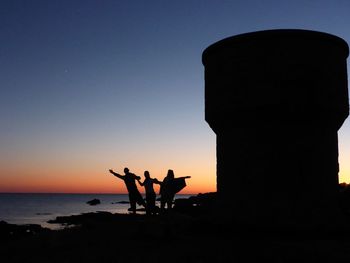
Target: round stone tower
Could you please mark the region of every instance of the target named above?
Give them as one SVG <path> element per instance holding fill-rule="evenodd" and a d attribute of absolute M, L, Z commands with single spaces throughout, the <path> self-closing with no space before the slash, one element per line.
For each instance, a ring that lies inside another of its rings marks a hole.
<path fill-rule="evenodd" d="M 205 119 L 217 136 L 217 189 L 221 211 L 232 216 L 237 221 L 253 225 L 281 225 L 285 226 L 318 225 L 333 223 L 338 216 L 337 200 L 338 186 L 338 149 L 337 132 L 348 115 L 349 111 L 346 59 L 349 52 L 348 44 L 340 38 L 326 33 L 306 30 L 291 30 L 271 30 L 248 33 L 227 38 L 213 44 L 204 51 L 202 59 L 205 69 Z"/>

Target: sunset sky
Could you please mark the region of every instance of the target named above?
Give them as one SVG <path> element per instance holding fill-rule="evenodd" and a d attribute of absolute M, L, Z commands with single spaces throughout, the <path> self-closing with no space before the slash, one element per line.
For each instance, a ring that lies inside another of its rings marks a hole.
<path fill-rule="evenodd" d="M 266 29 L 289 28 L 317 30 L 337 35 L 350 43 L 350 0 L 253 1 L 245 0 L 222 1 L 188 0 L 184 1 L 60 0 L 0 0 L 0 192 L 125 193 L 124 183 L 108 173 L 110 167 L 121 174 L 125 166 L 138 175 L 143 175 L 143 170 L 150 170 L 151 176 L 162 180 L 168 169 L 173 169 L 176 176 L 192 176 L 182 193 L 194 193 L 216 191 L 216 148 L 215 135 L 204 120 L 204 68 L 201 61 L 201 54 L 206 47 L 223 38 L 242 33 Z M 340 182 L 350 182 L 350 118 L 339 131 Z"/>

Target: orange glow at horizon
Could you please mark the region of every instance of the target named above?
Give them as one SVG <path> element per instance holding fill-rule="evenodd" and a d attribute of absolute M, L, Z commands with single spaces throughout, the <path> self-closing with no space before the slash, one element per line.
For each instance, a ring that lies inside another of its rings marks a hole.
<path fill-rule="evenodd" d="M 175 177 L 188 176 L 192 177 L 186 180 L 187 185 L 179 194 L 196 194 L 216 191 L 216 182 L 215 151 L 210 158 L 206 159 L 197 156 L 189 160 L 189 156 L 180 156 L 175 162 L 175 158 L 169 158 L 173 162 L 169 162 L 164 158 L 157 158 L 149 159 L 136 156 L 131 157 L 123 162 L 116 162 L 114 157 L 107 158 L 102 161 L 94 156 L 80 160 L 79 159 L 61 160 L 56 162 L 51 162 L 41 159 L 37 161 L 30 160 L 30 163 L 19 159 L 17 163 L 5 162 L 0 166 L 0 192 L 18 192 L 43 193 L 127 193 L 126 188 L 123 181 L 115 177 L 107 171 L 111 169 L 123 175 L 123 168 L 128 166 L 132 173 L 141 176 L 143 181 L 143 171 L 148 169 L 152 178 L 156 178 L 162 182 L 168 169 L 173 169 L 175 173 Z M 346 160 L 349 155 L 347 151 L 339 156 L 340 169 L 339 176 L 339 182 L 350 183 L 350 167 Z M 137 184 L 139 190 L 143 193 L 145 189 Z M 158 195 L 159 192 L 159 186 L 155 185 L 155 190 Z"/>
<path fill-rule="evenodd" d="M 111 168 L 117 172 L 123 174 L 123 167 L 117 168 L 109 167 L 107 168 L 101 167 L 101 169 L 90 170 L 78 169 L 78 168 L 68 171 L 63 169 L 54 171 L 43 169 L 40 173 L 21 169 L 5 170 L 0 170 L 0 175 L 2 179 L 0 182 L 0 192 L 18 193 L 22 192 L 33 193 L 111 193 L 120 194 L 127 193 L 126 188 L 123 181 L 115 177 L 107 171 Z M 173 169 L 176 177 L 191 175 L 191 179 L 186 179 L 187 186 L 179 194 L 196 194 L 216 191 L 216 171 L 214 165 L 211 167 L 207 167 L 200 169 L 188 169 L 188 167 Z M 349 184 L 350 174 L 350 170 L 348 166 L 342 165 L 339 174 L 339 183 L 345 182 Z M 166 174 L 167 168 L 159 168 L 149 169 L 152 178 L 156 178 L 162 181 Z M 140 176 L 142 181 L 144 179 L 143 174 L 143 170 L 133 170 L 130 165 L 130 171 Z M 139 190 L 144 194 L 144 188 L 137 184 Z M 155 185 L 155 190 L 158 195 L 159 192 L 159 186 Z"/>
<path fill-rule="evenodd" d="M 102 193 L 109 193 L 122 194 L 127 192 L 124 182 L 118 178 L 109 173 L 107 168 L 91 171 L 76 168 L 74 171 L 67 171 L 63 169 L 54 171 L 50 171 L 43 169 L 39 172 L 17 169 L 9 170 L 5 171 L 1 170 L 0 175 L 2 179 L 0 182 L 0 192 L 15 193 Z M 178 168 L 178 172 L 174 170 L 176 177 L 191 175 L 191 179 L 186 179 L 187 186 L 178 194 L 195 194 L 216 191 L 216 181 L 215 171 L 209 171 L 193 170 L 182 175 L 182 170 Z M 166 174 L 167 170 L 162 171 L 157 174 L 150 169 L 151 177 L 162 181 Z M 142 170 L 133 170 L 130 166 L 130 171 L 140 176 L 142 181 L 144 179 Z M 123 167 L 114 170 L 119 173 L 123 175 Z M 137 184 L 139 191 L 144 194 L 144 188 Z M 159 193 L 159 185 L 155 185 L 154 188 L 157 194 Z"/>

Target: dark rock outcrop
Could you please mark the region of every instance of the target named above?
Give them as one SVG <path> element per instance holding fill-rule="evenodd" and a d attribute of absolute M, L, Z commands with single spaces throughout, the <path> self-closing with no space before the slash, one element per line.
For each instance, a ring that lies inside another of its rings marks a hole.
<path fill-rule="evenodd" d="M 94 206 L 92 205 L 97 205 L 101 203 L 102 202 L 98 199 L 93 199 L 87 202 L 87 204 Z"/>
<path fill-rule="evenodd" d="M 44 228 L 37 224 L 26 224 L 22 225 L 10 224 L 4 221 L 0 221 L 0 240 L 1 242 L 10 240 L 19 239 L 19 238 L 31 236 L 39 233 L 46 232 L 50 232 L 51 230 Z"/>

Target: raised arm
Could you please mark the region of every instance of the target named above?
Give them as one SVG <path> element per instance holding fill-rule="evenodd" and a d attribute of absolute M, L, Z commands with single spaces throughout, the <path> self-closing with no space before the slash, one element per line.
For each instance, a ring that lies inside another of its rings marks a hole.
<path fill-rule="evenodd" d="M 177 177 L 180 179 L 188 179 L 192 177 L 190 176 L 186 176 L 182 177 Z"/>
<path fill-rule="evenodd" d="M 109 169 L 109 172 L 115 176 L 123 180 L 124 180 L 124 176 L 121 175 L 115 172 L 111 169 Z"/>

